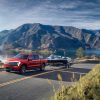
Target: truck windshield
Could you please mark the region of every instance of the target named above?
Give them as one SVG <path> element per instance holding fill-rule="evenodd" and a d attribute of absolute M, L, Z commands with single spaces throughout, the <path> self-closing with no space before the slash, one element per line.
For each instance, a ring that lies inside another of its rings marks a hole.
<path fill-rule="evenodd" d="M 13 57 L 15 58 L 26 59 L 28 58 L 28 55 L 24 54 L 19 54 Z"/>

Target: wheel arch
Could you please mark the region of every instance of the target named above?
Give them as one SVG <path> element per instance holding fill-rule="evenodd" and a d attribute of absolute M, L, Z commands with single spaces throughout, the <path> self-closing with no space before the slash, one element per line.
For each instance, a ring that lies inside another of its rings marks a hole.
<path fill-rule="evenodd" d="M 27 64 L 22 64 L 21 67 L 24 66 L 27 68 Z"/>
<path fill-rule="evenodd" d="M 43 61 L 42 65 L 46 66 L 46 63 L 44 62 Z"/>

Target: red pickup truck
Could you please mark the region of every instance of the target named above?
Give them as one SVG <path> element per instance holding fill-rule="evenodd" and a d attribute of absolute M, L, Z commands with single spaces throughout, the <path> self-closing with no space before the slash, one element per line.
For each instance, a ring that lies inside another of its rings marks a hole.
<path fill-rule="evenodd" d="M 34 68 L 37 68 L 41 70 L 41 71 L 45 69 L 45 65 L 47 64 L 47 60 L 43 59 L 40 59 L 38 54 L 19 54 L 13 57 L 14 58 L 9 58 L 5 60 L 4 64 L 4 68 L 5 68 L 7 72 L 9 72 L 13 70 L 15 71 L 19 71 L 22 75 L 23 74 L 27 71 L 25 70 L 30 70 Z"/>

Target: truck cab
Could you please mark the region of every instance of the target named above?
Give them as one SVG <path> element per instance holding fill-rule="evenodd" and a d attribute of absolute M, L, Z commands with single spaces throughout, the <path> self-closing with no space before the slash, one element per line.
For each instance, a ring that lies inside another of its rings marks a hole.
<path fill-rule="evenodd" d="M 38 54 L 27 54 L 21 53 L 11 58 L 7 58 L 4 62 L 4 67 L 8 73 L 9 72 L 13 70 L 16 71 L 18 71 L 22 74 L 26 72 L 26 70 L 32 70 L 33 68 L 37 68 L 41 70 L 41 71 L 44 70 L 47 63 L 47 60 L 43 59 L 42 60 Z"/>

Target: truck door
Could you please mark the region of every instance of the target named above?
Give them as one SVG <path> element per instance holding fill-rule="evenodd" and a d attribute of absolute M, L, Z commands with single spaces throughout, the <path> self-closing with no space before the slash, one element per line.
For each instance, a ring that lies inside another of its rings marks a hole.
<path fill-rule="evenodd" d="M 39 55 L 34 55 L 34 59 L 35 61 L 36 67 L 40 67 L 41 63 L 41 61 L 39 57 Z"/>
<path fill-rule="evenodd" d="M 31 67 L 31 68 L 40 67 L 40 60 L 38 55 L 33 55 L 29 56 L 29 63 Z"/>

